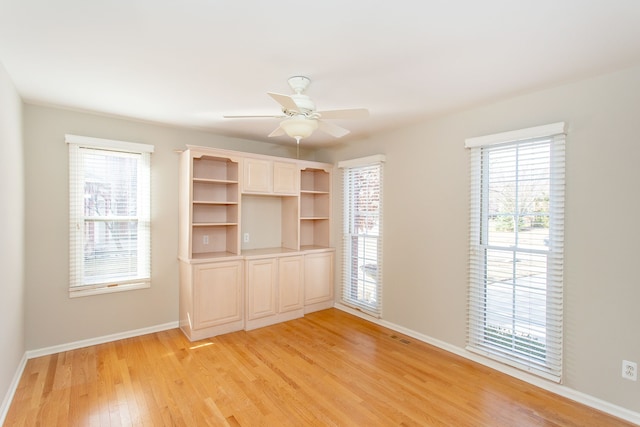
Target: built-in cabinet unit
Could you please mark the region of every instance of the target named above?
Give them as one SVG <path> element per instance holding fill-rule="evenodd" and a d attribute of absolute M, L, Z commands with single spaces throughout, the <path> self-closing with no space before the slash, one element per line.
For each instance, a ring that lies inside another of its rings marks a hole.
<path fill-rule="evenodd" d="M 309 312 L 331 307 L 333 303 L 333 274 L 334 252 L 330 240 L 331 212 L 331 165 L 327 164 L 202 147 L 189 146 L 181 155 L 180 166 L 179 252 L 180 272 L 180 326 L 190 340 L 196 340 L 243 329 L 252 329 L 300 317 Z"/>

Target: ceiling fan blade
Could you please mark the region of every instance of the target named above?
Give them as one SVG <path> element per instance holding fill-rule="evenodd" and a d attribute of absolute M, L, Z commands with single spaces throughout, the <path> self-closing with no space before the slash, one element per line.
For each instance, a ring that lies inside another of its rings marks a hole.
<path fill-rule="evenodd" d="M 282 127 L 278 126 L 277 128 L 268 135 L 268 137 L 274 137 L 284 135 L 285 133 L 284 129 Z"/>
<path fill-rule="evenodd" d="M 280 115 L 224 115 L 223 118 L 284 118 L 288 116 Z"/>
<path fill-rule="evenodd" d="M 298 111 L 298 107 L 294 100 L 291 96 L 269 92 L 267 94 L 273 98 L 277 102 L 286 110 L 291 110 Z"/>
<path fill-rule="evenodd" d="M 319 129 L 332 136 L 336 138 L 339 138 L 348 134 L 350 131 L 346 129 L 331 123 L 322 121 L 318 119 Z"/>
<path fill-rule="evenodd" d="M 342 109 L 338 110 L 318 111 L 318 113 L 322 119 L 361 119 L 369 117 L 369 110 L 362 108 L 355 109 Z"/>

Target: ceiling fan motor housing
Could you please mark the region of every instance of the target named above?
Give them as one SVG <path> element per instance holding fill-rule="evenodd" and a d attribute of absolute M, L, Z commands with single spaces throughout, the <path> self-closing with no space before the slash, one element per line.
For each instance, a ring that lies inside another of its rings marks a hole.
<path fill-rule="evenodd" d="M 297 93 L 290 96 L 298 107 L 298 111 L 293 111 L 286 109 L 282 110 L 288 115 L 297 115 L 302 114 L 308 117 L 313 115 L 316 109 L 314 102 L 306 95 Z"/>
<path fill-rule="evenodd" d="M 290 96 L 296 104 L 297 108 L 295 111 L 291 109 L 283 108 L 283 112 L 288 116 L 303 115 L 309 118 L 317 118 L 312 116 L 316 109 L 316 105 L 308 96 L 303 93 L 308 87 L 311 81 L 307 76 L 293 76 L 288 79 L 288 84 L 295 93 Z"/>

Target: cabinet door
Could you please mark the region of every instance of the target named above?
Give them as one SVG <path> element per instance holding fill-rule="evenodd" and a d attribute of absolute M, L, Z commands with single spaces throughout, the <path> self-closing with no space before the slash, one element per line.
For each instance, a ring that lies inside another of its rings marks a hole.
<path fill-rule="evenodd" d="M 242 261 L 230 261 L 199 264 L 194 267 L 194 293 L 193 297 L 194 313 L 193 330 L 242 320 L 243 316 L 242 307 Z"/>
<path fill-rule="evenodd" d="M 273 179 L 272 174 L 272 162 L 267 160 L 245 158 L 243 164 L 243 192 L 272 193 L 272 183 Z"/>
<path fill-rule="evenodd" d="M 246 267 L 247 277 L 247 319 L 251 320 L 273 315 L 277 312 L 276 294 L 277 286 L 277 258 L 269 258 L 265 259 L 249 260 Z"/>
<path fill-rule="evenodd" d="M 303 256 L 287 256 L 279 259 L 278 277 L 279 293 L 279 312 L 282 313 L 303 308 L 304 304 L 303 294 L 304 272 L 304 260 Z"/>
<path fill-rule="evenodd" d="M 305 305 L 315 304 L 321 302 L 332 301 L 334 296 L 333 287 L 333 252 L 324 252 L 320 253 L 309 254 L 305 255 L 304 272 L 304 289 Z"/>
<path fill-rule="evenodd" d="M 273 165 L 273 192 L 279 194 L 297 195 L 299 191 L 299 170 L 296 164 L 292 163 L 274 162 Z"/>

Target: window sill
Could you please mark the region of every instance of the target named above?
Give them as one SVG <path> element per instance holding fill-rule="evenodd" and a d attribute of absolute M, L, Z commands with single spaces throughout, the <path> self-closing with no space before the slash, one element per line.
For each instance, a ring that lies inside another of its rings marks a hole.
<path fill-rule="evenodd" d="M 130 283 L 110 285 L 106 285 L 95 287 L 82 287 L 78 289 L 69 289 L 69 297 L 72 298 L 112 293 L 128 291 L 150 288 L 150 281 L 145 281 L 143 282 Z"/>

